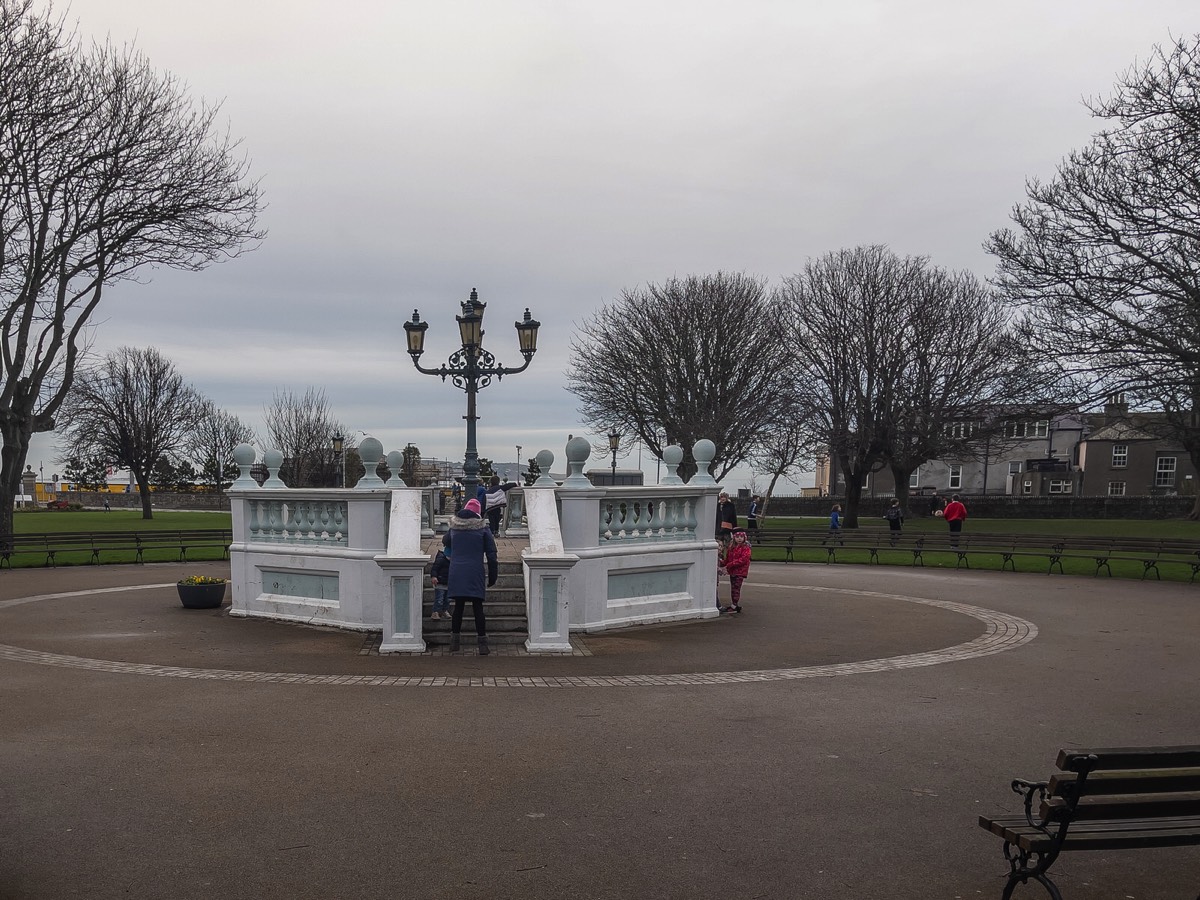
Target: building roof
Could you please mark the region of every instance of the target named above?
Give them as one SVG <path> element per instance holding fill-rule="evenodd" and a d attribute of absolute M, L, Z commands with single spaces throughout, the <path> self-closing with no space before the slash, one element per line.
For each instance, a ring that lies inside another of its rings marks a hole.
<path fill-rule="evenodd" d="M 1086 440 L 1091 441 L 1127 441 L 1156 440 L 1158 437 L 1138 428 L 1128 420 L 1119 420 L 1102 427 L 1089 435 Z"/>

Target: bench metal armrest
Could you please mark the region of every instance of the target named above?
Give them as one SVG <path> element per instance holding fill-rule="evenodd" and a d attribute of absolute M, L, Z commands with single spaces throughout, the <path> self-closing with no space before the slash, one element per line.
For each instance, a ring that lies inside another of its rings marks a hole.
<path fill-rule="evenodd" d="M 1045 798 L 1049 781 L 1032 781 L 1021 779 L 1014 779 L 1011 784 L 1012 791 L 1023 796 L 1024 810 L 1026 819 L 1030 826 L 1049 834 L 1044 822 L 1039 819 L 1035 821 L 1032 811 L 1035 800 L 1040 804 Z"/>

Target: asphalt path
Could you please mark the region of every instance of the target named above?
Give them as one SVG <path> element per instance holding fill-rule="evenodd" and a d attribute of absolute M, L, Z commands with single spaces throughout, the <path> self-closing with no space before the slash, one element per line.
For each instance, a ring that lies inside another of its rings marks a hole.
<path fill-rule="evenodd" d="M 755 564 L 737 617 L 584 636 L 587 658 L 364 656 L 363 635 L 181 609 L 170 585 L 184 572 L 223 572 L 220 563 L 4 571 L 0 579 L 0 693 L 0 898 L 815 898 L 999 898 L 1006 868 L 998 840 L 976 826 L 977 815 L 1019 812 L 1011 777 L 1047 777 L 1058 747 L 1200 743 L 1199 585 L 853 566 Z M 1067 899 L 1192 897 L 1200 887 L 1200 849 L 1068 854 L 1052 870 Z"/>

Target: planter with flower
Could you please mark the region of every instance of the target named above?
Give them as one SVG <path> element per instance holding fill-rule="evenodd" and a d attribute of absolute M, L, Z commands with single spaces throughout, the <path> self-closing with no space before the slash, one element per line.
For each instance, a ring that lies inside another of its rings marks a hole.
<path fill-rule="evenodd" d="M 180 580 L 177 584 L 177 590 L 183 606 L 190 609 L 209 609 L 219 607 L 223 601 L 227 580 L 222 578 L 199 575 L 191 575 Z"/>

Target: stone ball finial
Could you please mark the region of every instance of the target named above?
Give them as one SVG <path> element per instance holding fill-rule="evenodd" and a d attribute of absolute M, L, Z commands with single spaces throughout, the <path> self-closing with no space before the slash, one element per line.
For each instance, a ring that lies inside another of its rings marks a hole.
<path fill-rule="evenodd" d="M 712 485 L 716 484 L 709 471 L 716 453 L 715 443 L 708 439 L 701 439 L 693 445 L 693 457 L 697 466 L 697 471 L 689 483 L 696 485 Z"/>
<path fill-rule="evenodd" d="M 386 483 L 386 487 L 391 488 L 399 488 L 407 486 L 401 477 L 401 473 L 404 463 L 404 454 L 399 450 L 389 452 L 386 457 L 390 475 L 389 479 Z"/>
<path fill-rule="evenodd" d="M 377 473 L 377 468 L 384 455 L 383 444 L 375 438 L 367 436 L 358 446 L 358 452 L 365 469 L 365 473 L 355 485 L 355 490 L 367 490 L 384 487 L 384 483 Z"/>
<path fill-rule="evenodd" d="M 684 480 L 678 475 L 678 470 L 684 458 L 683 448 L 677 445 L 669 445 L 663 449 L 662 458 L 668 472 L 661 480 L 661 484 L 682 484 Z"/>
<path fill-rule="evenodd" d="M 250 443 L 240 443 L 233 449 L 233 456 L 236 463 L 241 467 L 249 467 L 253 465 L 257 458 L 257 451 Z"/>
<path fill-rule="evenodd" d="M 555 457 L 552 451 L 544 449 L 535 454 L 535 458 L 539 471 L 539 476 L 533 484 L 537 487 L 556 487 L 556 484 L 551 476 L 551 470 Z"/>
<path fill-rule="evenodd" d="M 256 490 L 259 486 L 250 473 L 257 456 L 257 451 L 253 446 L 247 443 L 241 443 L 234 448 L 233 455 L 235 461 L 239 468 L 239 476 L 232 484 L 230 490 Z"/>
<path fill-rule="evenodd" d="M 580 489 L 594 487 L 584 473 L 584 467 L 591 454 L 591 444 L 585 437 L 573 437 L 567 442 L 566 449 L 568 476 L 562 487 Z"/>
<path fill-rule="evenodd" d="M 284 454 L 276 448 L 269 448 L 263 454 L 264 463 L 268 471 L 268 477 L 263 485 L 263 489 L 286 489 L 286 485 L 281 479 L 279 475 L 284 459 Z"/>

